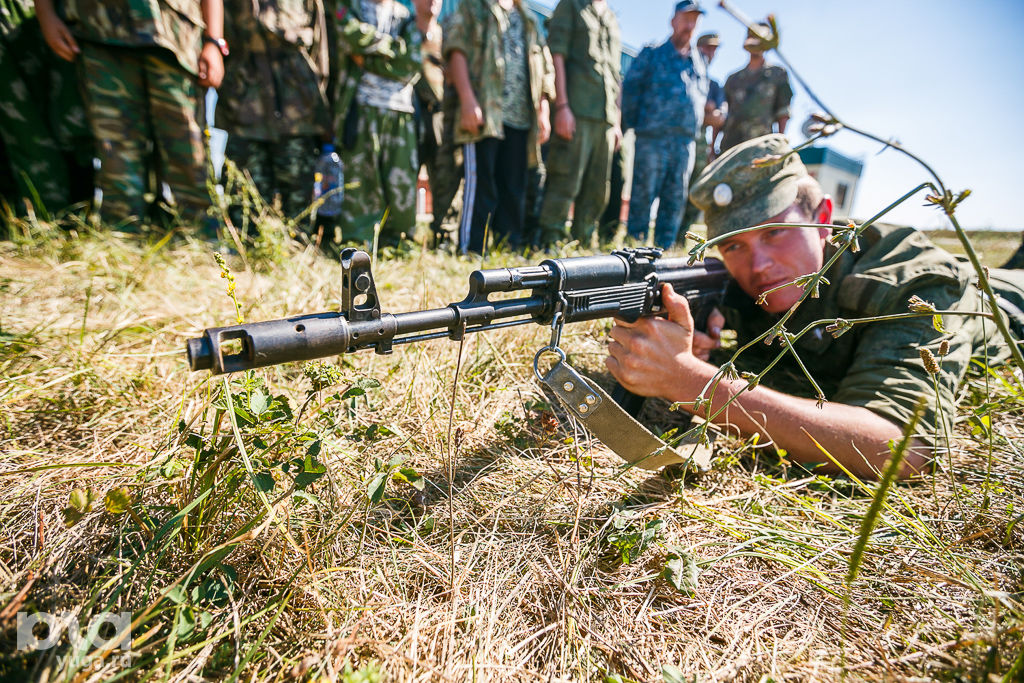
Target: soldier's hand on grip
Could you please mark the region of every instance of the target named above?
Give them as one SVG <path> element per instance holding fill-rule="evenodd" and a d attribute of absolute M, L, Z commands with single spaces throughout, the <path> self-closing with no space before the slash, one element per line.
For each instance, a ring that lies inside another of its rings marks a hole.
<path fill-rule="evenodd" d="M 632 323 L 617 319 L 610 333 L 609 354 L 606 366 L 620 384 L 632 393 L 643 396 L 669 396 L 673 394 L 672 388 L 688 363 L 697 359 L 706 360 L 712 350 L 720 345 L 719 338 L 724 319 L 716 309 L 709 318 L 708 333 L 696 331 L 687 299 L 674 291 L 671 285 L 665 284 L 662 289 L 662 302 L 668 314 L 667 318 L 654 317 L 642 318 Z"/>

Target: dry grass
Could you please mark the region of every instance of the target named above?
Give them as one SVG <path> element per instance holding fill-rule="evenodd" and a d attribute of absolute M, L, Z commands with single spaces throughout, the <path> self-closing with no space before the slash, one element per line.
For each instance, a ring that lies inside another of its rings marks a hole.
<path fill-rule="evenodd" d="M 188 372 L 181 349 L 204 327 L 230 323 L 235 313 L 207 244 L 178 239 L 163 245 L 103 233 L 69 237 L 44 231 L 0 246 L 0 653 L 0 674 L 15 680 L 272 680 L 836 680 L 1012 680 L 1024 665 L 1024 522 L 1021 401 L 994 376 L 971 379 L 966 404 L 994 403 L 991 441 L 969 437 L 968 407 L 951 455 L 927 482 L 893 486 L 852 586 L 844 581 L 874 485 L 787 468 L 773 453 L 720 439 L 713 471 L 684 481 L 622 467 L 618 458 L 552 416 L 527 367 L 546 330 L 529 326 L 469 337 L 464 346 L 443 340 L 399 349 L 390 357 L 364 353 L 342 358 L 342 383 L 315 396 L 299 419 L 245 423 L 259 382 L 235 383 L 237 436 L 224 409 L 223 381 Z M 230 258 L 247 321 L 331 308 L 339 296 L 339 266 L 314 252 L 292 249 L 277 257 Z M 91 663 L 64 640 L 49 652 L 16 652 L 15 611 L 72 611 L 83 623 L 102 610 L 133 612 L 131 665 L 113 655 Z M 387 310 L 410 310 L 461 299 L 473 262 L 415 250 L 380 262 L 375 275 Z M 604 323 L 573 326 L 564 342 L 576 363 L 596 371 L 604 354 Z M 285 396 L 297 415 L 310 387 L 299 366 L 260 371 L 269 395 Z M 316 438 L 326 472 L 298 498 L 278 462 L 305 455 Z M 76 488 L 99 495 L 93 509 L 68 528 L 62 515 Z M 381 381 L 363 397 L 331 398 L 364 376 Z M 123 487 L 130 513 L 104 510 L 103 496 Z M 666 565 L 690 576 L 695 586 L 667 580 Z M 263 496 L 255 483 L 264 472 L 277 480 Z M 426 479 L 422 492 L 393 474 L 403 467 L 406 480 Z M 495 262 L 525 263 L 510 254 Z"/>
<path fill-rule="evenodd" d="M 1021 233 L 1015 232 L 985 230 L 972 232 L 970 236 L 971 241 L 983 262 L 991 267 L 997 267 L 1005 263 L 1016 250 L 1021 242 Z M 953 230 L 935 230 L 927 233 L 930 239 L 940 246 L 955 254 L 963 254 L 963 246 Z"/>

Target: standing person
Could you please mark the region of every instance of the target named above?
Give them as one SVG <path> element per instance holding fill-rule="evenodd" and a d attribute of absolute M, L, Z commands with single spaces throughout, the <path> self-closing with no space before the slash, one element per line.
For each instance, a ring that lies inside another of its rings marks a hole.
<path fill-rule="evenodd" d="M 666 249 L 675 244 L 687 198 L 687 188 L 694 161 L 695 137 L 699 134 L 709 87 L 704 61 L 691 47 L 690 42 L 702 11 L 695 0 L 682 0 L 676 4 L 671 22 L 672 34 L 662 45 L 646 48 L 639 54 L 625 78 L 622 99 L 623 127 L 635 129 L 636 137 L 629 216 L 627 227 L 629 236 L 637 240 L 646 240 L 653 201 L 659 199 L 654 238 L 655 245 Z"/>
<path fill-rule="evenodd" d="M 723 130 L 721 145 L 722 152 L 744 141 L 775 132 L 784 134 L 789 117 L 789 107 L 793 93 L 786 70 L 780 66 L 766 64 L 763 41 L 749 31 L 742 47 L 750 54 L 747 66 L 729 76 L 724 87 L 728 111 Z M 770 32 L 772 27 L 767 23 L 759 23 L 761 29 Z"/>
<path fill-rule="evenodd" d="M 516 247 L 523 238 L 527 168 L 539 164 L 539 147 L 550 135 L 549 100 L 554 94 L 551 61 L 535 23 L 520 0 L 463 0 L 452 16 L 444 44 L 452 80 L 459 97 L 459 115 L 454 142 L 464 145 L 465 186 L 459 240 L 461 251 L 483 253 L 486 231 Z"/>
<path fill-rule="evenodd" d="M 324 8 L 321 0 L 307 0 L 291 3 L 288 11 L 281 11 L 276 0 L 225 0 L 225 36 L 233 51 L 225 60 L 225 74 L 215 113 L 217 126 L 228 133 L 225 156 L 247 171 L 262 196 L 271 203 L 278 194 L 284 216 L 296 216 L 310 204 L 317 145 L 329 138 L 330 124 L 326 95 L 326 80 L 328 76 L 328 49 Z"/>
<path fill-rule="evenodd" d="M 690 187 L 694 184 L 703 170 L 715 157 L 714 145 L 725 119 L 726 108 L 724 90 L 716 80 L 709 78 L 709 89 L 701 131 L 697 138 L 695 152 L 695 162 L 690 178 Z M 697 38 L 697 48 L 705 63 L 705 67 L 709 68 L 720 45 L 719 35 L 715 33 L 706 33 Z M 690 227 L 700 217 L 700 211 L 690 198 L 686 204 L 679 240 L 683 241 Z"/>
<path fill-rule="evenodd" d="M 441 0 L 414 0 L 418 27 L 423 37 L 422 47 L 423 63 L 421 75 L 414 83 L 418 145 L 417 149 L 420 166 L 426 169 L 431 194 L 433 199 L 435 178 L 438 174 L 437 166 L 439 162 L 438 154 L 443 134 L 443 119 L 442 104 L 444 95 L 445 73 L 442 52 L 443 30 L 437 19 L 442 4 Z"/>
<path fill-rule="evenodd" d="M 422 34 L 409 10 L 394 0 L 341 0 L 336 14 L 339 58 L 340 92 L 335 102 L 336 137 L 341 143 L 341 157 L 348 187 L 343 197 L 341 235 L 344 242 L 373 243 L 375 226 L 380 225 L 380 244 L 397 244 L 404 235 L 413 235 L 416 217 L 416 184 L 418 169 L 413 83 L 422 70 Z"/>
<path fill-rule="evenodd" d="M 443 68 L 443 78 L 439 111 L 435 116 L 435 129 L 438 133 L 432 168 L 428 169 L 432 201 L 432 217 L 431 228 L 435 246 L 441 246 L 450 237 L 444 226 L 462 182 L 463 172 L 461 147 L 455 143 L 455 132 L 459 111 L 457 93 L 451 80 L 451 74 L 443 55 L 443 36 L 447 34 L 449 23 L 452 15 L 448 14 L 440 23 L 442 45 L 439 55 Z M 440 129 L 436 129 L 438 117 L 440 121 Z"/>
<path fill-rule="evenodd" d="M 611 241 L 616 237 L 621 221 L 623 194 L 625 188 L 626 158 L 628 140 L 624 137 L 613 154 L 609 183 L 609 197 L 605 207 L 599 219 L 599 240 L 603 242 Z"/>
<path fill-rule="evenodd" d="M 436 246 L 440 246 L 449 236 L 444 226 L 462 182 L 464 173 L 461 146 L 455 143 L 455 136 L 459 113 L 458 96 L 446 72 L 446 77 L 441 106 L 442 127 L 430 180 L 432 199 L 432 218 L 431 227 Z"/>
<path fill-rule="evenodd" d="M 160 188 L 147 188 L 151 157 L 159 178 L 170 187 L 179 219 L 191 223 L 202 222 L 210 202 L 207 186 L 206 150 L 200 113 L 204 87 L 219 87 L 223 74 L 223 56 L 229 51 L 222 32 L 223 12 L 222 0 L 153 0 L 143 3 L 126 0 L 67 0 L 62 3 L 63 17 L 58 16 L 51 0 L 34 0 L 45 40 L 56 54 L 67 61 L 77 61 L 89 123 L 98 148 L 101 166 L 95 181 L 104 194 L 99 214 L 106 223 L 127 222 L 145 216 L 147 189 L 160 196 Z"/>
<path fill-rule="evenodd" d="M 0 192 L 15 214 L 24 214 L 26 200 L 42 215 L 55 213 L 71 204 L 88 200 L 92 197 L 93 165 L 93 147 L 91 134 L 88 129 L 74 65 L 59 58 L 46 46 L 30 0 L 0 0 L 0 104 L 0 138 L 6 151 L 2 171 L 9 174 L 12 182 Z"/>
<path fill-rule="evenodd" d="M 709 77 L 709 88 L 702 131 L 710 130 L 710 143 L 707 149 L 707 157 L 704 166 L 713 161 L 717 154 L 714 144 L 724 124 L 728 109 L 723 86 L 716 80 Z M 720 39 L 718 33 L 708 33 L 699 37 L 697 41 L 698 51 L 704 59 L 705 66 L 708 70 L 720 46 Z M 696 170 L 691 177 L 695 179 L 700 175 Z"/>
<path fill-rule="evenodd" d="M 621 36 L 617 18 L 605 0 L 559 0 L 548 25 L 548 46 L 552 56 L 555 76 L 554 129 L 546 164 L 547 178 L 540 218 L 541 246 L 549 246 L 566 237 L 565 224 L 571 207 L 575 206 L 571 237 L 590 247 L 599 217 L 608 201 L 611 167 L 614 149 L 621 143 L 619 100 L 620 90 Z"/>

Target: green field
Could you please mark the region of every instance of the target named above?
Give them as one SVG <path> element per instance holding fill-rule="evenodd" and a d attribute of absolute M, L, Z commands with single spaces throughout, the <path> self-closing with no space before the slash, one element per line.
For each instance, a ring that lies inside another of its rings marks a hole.
<path fill-rule="evenodd" d="M 536 325 L 402 347 L 386 357 L 367 352 L 329 359 L 330 367 L 281 366 L 225 379 L 187 370 L 184 340 L 237 318 L 213 252 L 223 248 L 246 322 L 337 308 L 341 267 L 317 251 L 290 243 L 279 222 L 267 221 L 256 244 L 221 246 L 184 237 L 59 230 L 43 224 L 19 223 L 15 238 L 0 247 L 0 680 L 675 681 L 891 680 L 1014 681 L 1024 676 L 1024 423 L 1018 370 L 975 371 L 964 389 L 959 421 L 931 477 L 892 487 L 876 518 L 868 515 L 878 484 L 822 475 L 789 464 L 769 446 L 718 436 L 712 470 L 680 479 L 631 468 L 572 426 L 539 389 L 529 366 L 550 332 Z M 465 296 L 467 275 L 481 263 L 412 246 L 379 254 L 375 275 L 386 312 L 441 306 Z M 17 612 L 71 613 L 83 627 L 104 611 L 132 614 L 128 651 L 60 640 L 51 650 L 17 650 Z M 603 376 L 607 321 L 570 326 L 562 343 L 576 365 Z M 977 234 L 984 262 L 998 266 L 1018 244 L 1016 233 Z M 485 265 L 532 264 L 543 258 L 498 252 Z M 858 573 L 850 580 L 852 558 L 862 551 Z"/>

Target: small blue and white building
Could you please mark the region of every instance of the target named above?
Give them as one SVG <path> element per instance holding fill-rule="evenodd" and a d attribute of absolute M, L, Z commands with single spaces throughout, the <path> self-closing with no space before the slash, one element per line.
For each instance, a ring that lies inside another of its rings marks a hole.
<path fill-rule="evenodd" d="M 824 192 L 833 198 L 834 206 L 834 218 L 847 221 L 851 215 L 858 185 L 864 166 L 863 162 L 848 157 L 829 147 L 821 146 L 810 146 L 799 151 L 799 155 L 811 176 L 818 180 Z"/>

